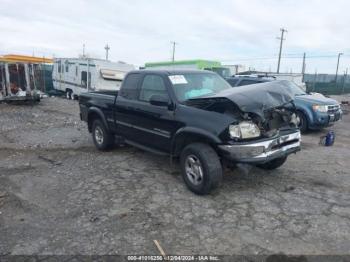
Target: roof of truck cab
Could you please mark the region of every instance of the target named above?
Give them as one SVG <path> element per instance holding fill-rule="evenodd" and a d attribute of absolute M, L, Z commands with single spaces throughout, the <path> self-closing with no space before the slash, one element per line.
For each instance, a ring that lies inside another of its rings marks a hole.
<path fill-rule="evenodd" d="M 131 73 L 150 74 L 155 73 L 167 75 L 185 74 L 194 73 L 203 73 L 216 74 L 215 72 L 204 70 L 199 70 L 187 69 L 189 70 L 183 69 L 161 69 L 144 69 L 140 70 L 135 70 L 128 72 Z"/>

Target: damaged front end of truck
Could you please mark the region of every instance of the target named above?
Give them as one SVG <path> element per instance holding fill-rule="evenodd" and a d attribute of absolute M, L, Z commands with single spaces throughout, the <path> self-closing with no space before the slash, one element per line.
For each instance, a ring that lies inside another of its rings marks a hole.
<path fill-rule="evenodd" d="M 222 132 L 221 137 L 224 143 L 218 146 L 221 155 L 235 162 L 254 163 L 256 164 L 268 162 L 272 160 L 285 157 L 300 150 L 300 133 L 298 127 L 299 120 L 296 114 L 296 110 L 293 101 L 293 94 L 290 88 L 290 82 L 286 81 L 276 81 L 235 88 L 227 89 L 213 95 L 191 99 L 186 104 L 205 110 L 223 114 L 227 116 L 231 116 L 232 121 L 228 127 Z"/>

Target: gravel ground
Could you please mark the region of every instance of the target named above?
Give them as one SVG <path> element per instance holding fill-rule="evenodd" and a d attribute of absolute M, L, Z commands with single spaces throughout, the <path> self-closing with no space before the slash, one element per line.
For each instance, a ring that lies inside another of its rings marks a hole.
<path fill-rule="evenodd" d="M 160 254 L 152 241 L 157 239 L 167 254 L 240 254 L 244 255 L 277 253 L 318 255 L 323 254 L 350 254 L 350 114 L 345 114 L 343 120 L 334 126 L 337 135 L 334 147 L 323 147 L 318 144 L 321 135 L 327 131 L 312 132 L 303 136 L 302 151 L 290 157 L 285 165 L 277 170 L 268 172 L 242 164 L 234 170 L 226 170 L 223 185 L 209 196 L 196 196 L 186 189 L 179 172 L 177 164 L 170 166 L 169 159 L 126 146 L 116 148 L 110 152 L 102 153 L 95 149 L 85 124 L 79 120 L 77 102 L 56 98 L 47 98 L 35 106 L 0 104 L 0 254 L 155 254 Z"/>

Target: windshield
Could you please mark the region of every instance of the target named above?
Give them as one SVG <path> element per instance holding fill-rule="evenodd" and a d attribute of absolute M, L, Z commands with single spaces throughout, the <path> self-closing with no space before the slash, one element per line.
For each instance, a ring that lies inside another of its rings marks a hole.
<path fill-rule="evenodd" d="M 174 87 L 174 91 L 177 98 L 181 103 L 189 99 L 195 98 L 208 95 L 212 95 L 224 90 L 232 88 L 222 77 L 221 77 L 216 74 L 210 73 L 185 73 L 187 74 L 175 75 L 170 75 L 169 78 L 172 83 Z"/>
<path fill-rule="evenodd" d="M 294 96 L 297 96 L 306 95 L 306 92 L 304 90 L 294 83 L 289 81 L 288 83 Z"/>

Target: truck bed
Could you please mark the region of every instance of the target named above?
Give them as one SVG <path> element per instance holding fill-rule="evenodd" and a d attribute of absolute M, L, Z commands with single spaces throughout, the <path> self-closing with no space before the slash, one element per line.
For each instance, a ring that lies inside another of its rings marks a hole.
<path fill-rule="evenodd" d="M 101 94 L 108 95 L 117 96 L 119 91 L 117 90 L 101 90 L 99 91 L 95 91 L 87 93 L 88 94 Z"/>
<path fill-rule="evenodd" d="M 79 96 L 79 103 L 81 118 L 82 120 L 87 121 L 88 114 L 89 108 L 94 107 L 99 108 L 102 112 L 106 113 L 106 111 L 110 111 L 111 109 L 111 105 L 113 105 L 117 96 L 119 91 L 115 90 L 105 90 L 103 91 L 96 91 L 92 92 L 84 93 Z"/>
<path fill-rule="evenodd" d="M 107 99 L 109 102 L 112 98 L 114 100 L 116 96 L 117 96 L 119 91 L 117 90 L 102 90 L 100 91 L 96 91 L 84 93 L 79 96 L 79 102 L 80 104 L 84 104 L 87 102 L 96 100 L 95 99 L 95 98 L 100 102 L 103 98 Z"/>

